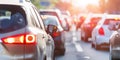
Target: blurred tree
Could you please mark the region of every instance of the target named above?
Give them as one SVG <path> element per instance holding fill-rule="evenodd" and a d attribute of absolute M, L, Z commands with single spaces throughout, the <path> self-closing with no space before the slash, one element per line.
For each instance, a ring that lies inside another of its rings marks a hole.
<path fill-rule="evenodd" d="M 42 6 L 40 5 L 40 1 L 42 1 L 42 0 L 31 0 L 31 1 L 38 8 L 40 9 L 40 8 L 52 8 L 55 7 L 56 3 L 58 3 L 59 0 L 45 0 L 50 2 L 50 6 L 47 7 L 46 6 Z M 44 0 L 43 1 L 44 1 Z"/>
<path fill-rule="evenodd" d="M 100 0 L 100 4 L 101 10 L 102 12 L 106 12 L 114 14 L 119 14 L 120 12 L 120 7 L 118 7 L 120 4 L 120 0 Z"/>
<path fill-rule="evenodd" d="M 107 9 L 109 13 L 118 14 L 120 13 L 120 7 L 117 6 L 120 6 L 120 0 L 108 0 L 107 7 Z"/>
<path fill-rule="evenodd" d="M 88 11 L 89 12 L 96 13 L 100 13 L 100 9 L 99 6 L 91 4 L 88 4 L 86 8 Z"/>
<path fill-rule="evenodd" d="M 31 0 L 32 3 L 38 8 L 42 8 L 42 6 L 40 6 L 39 2 L 41 1 L 39 0 Z"/>
<path fill-rule="evenodd" d="M 80 10 L 80 8 L 78 7 L 73 6 L 71 2 L 65 2 L 61 0 L 60 0 L 55 4 L 55 8 L 56 7 L 61 10 L 62 10 L 66 11 L 65 10 L 69 11 L 71 15 L 74 15 L 79 14 Z"/>
<path fill-rule="evenodd" d="M 104 0 L 99 0 L 100 11 L 103 13 L 106 11 L 106 3 L 108 3 Z"/>

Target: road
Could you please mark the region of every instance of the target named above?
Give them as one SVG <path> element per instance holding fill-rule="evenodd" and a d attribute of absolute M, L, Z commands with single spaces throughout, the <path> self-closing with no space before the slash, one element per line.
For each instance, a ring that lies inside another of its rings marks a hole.
<path fill-rule="evenodd" d="M 101 50 L 96 50 L 93 48 L 92 48 L 90 43 L 88 43 L 81 41 L 80 36 L 80 30 L 76 31 L 75 27 L 73 26 L 72 30 L 70 32 L 66 32 L 65 34 L 66 42 L 65 41 L 66 45 L 65 43 L 66 48 L 66 52 L 64 56 L 56 56 L 56 59 L 54 60 L 109 60 L 109 51 Z"/>

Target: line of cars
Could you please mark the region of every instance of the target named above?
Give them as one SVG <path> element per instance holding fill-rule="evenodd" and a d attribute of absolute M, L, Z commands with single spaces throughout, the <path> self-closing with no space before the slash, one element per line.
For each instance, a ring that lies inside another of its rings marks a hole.
<path fill-rule="evenodd" d="M 81 27 L 81 39 L 86 42 L 90 41 L 89 40 L 90 37 L 91 39 L 91 46 L 97 50 L 99 50 L 105 48 L 109 49 L 110 53 L 110 60 L 113 60 L 120 59 L 119 56 L 120 58 L 120 52 L 119 54 L 120 50 L 120 15 L 113 14 L 109 14 L 105 13 L 106 14 L 88 14 L 86 18 L 82 24 Z"/>
<path fill-rule="evenodd" d="M 47 15 L 41 14 L 37 9 L 30 1 L 31 0 L 0 0 L 0 60 L 55 60 L 55 53 L 58 52 L 62 55 L 66 54 L 65 53 L 65 49 L 64 32 L 63 28 L 59 19 L 57 16 Z"/>

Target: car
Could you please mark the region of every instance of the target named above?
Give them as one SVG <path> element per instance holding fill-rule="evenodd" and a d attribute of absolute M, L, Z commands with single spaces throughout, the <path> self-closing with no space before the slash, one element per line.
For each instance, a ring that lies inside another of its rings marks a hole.
<path fill-rule="evenodd" d="M 88 42 L 90 37 L 91 37 L 91 35 L 93 28 L 97 25 L 98 21 L 102 18 L 103 14 L 94 14 L 90 13 L 86 18 L 82 25 L 81 26 L 81 39 L 86 42 Z"/>
<path fill-rule="evenodd" d="M 76 29 L 82 28 L 81 27 L 81 26 L 85 20 L 87 16 L 87 14 L 80 14 L 78 17 L 78 19 L 76 25 Z"/>
<path fill-rule="evenodd" d="M 60 10 L 58 9 L 40 9 L 39 12 L 41 15 L 52 15 L 57 17 L 61 25 L 64 30 L 64 31 L 68 31 L 69 29 L 69 27 L 67 23 L 64 19 Z"/>
<path fill-rule="evenodd" d="M 29 0 L 0 0 L 0 60 L 47 60 L 49 59 L 54 60 L 54 43 L 53 39 L 46 31 L 44 27 L 44 25 L 36 8 Z"/>
<path fill-rule="evenodd" d="M 120 16 L 120 15 L 117 15 L 113 14 L 115 15 L 111 14 L 106 14 L 103 19 L 98 22 L 97 26 L 93 29 L 92 34 L 92 44 L 91 42 L 92 47 L 93 47 L 97 50 L 99 50 L 105 48 L 105 49 L 109 49 L 109 41 L 110 37 L 114 31 L 117 31 L 115 30 L 114 30 L 116 23 L 117 25 L 119 21 L 120 22 L 119 18 Z"/>
<path fill-rule="evenodd" d="M 119 23 L 115 26 L 117 27 L 112 29 L 117 31 L 113 32 L 113 33 L 110 37 L 109 41 L 110 45 L 110 48 L 109 46 L 110 49 L 109 48 L 110 51 L 109 57 L 111 57 L 108 59 L 113 60 L 119 60 L 120 58 L 120 54 L 119 56 L 120 52 L 120 23 Z"/>
<path fill-rule="evenodd" d="M 63 19 L 62 21 L 64 25 L 63 27 L 65 31 L 69 31 L 71 26 L 71 21 L 70 16 L 64 15 L 62 15 Z"/>
<path fill-rule="evenodd" d="M 47 26 L 52 25 L 56 27 L 58 29 L 54 29 L 50 31 L 47 32 L 52 36 L 52 37 L 54 41 L 55 45 L 55 54 L 57 54 L 64 55 L 65 53 L 65 49 L 66 51 L 65 46 L 65 41 L 64 34 L 62 26 L 61 26 L 59 21 L 57 17 L 55 16 L 47 15 L 41 16 L 43 19 L 43 21 L 45 25 L 47 30 L 48 30 L 47 27 Z M 54 31 L 53 32 L 53 30 L 54 30 Z"/>

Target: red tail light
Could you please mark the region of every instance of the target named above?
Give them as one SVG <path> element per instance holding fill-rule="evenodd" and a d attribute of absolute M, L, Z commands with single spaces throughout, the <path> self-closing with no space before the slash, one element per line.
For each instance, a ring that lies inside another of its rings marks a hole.
<path fill-rule="evenodd" d="M 104 35 L 104 31 L 102 27 L 99 29 L 99 34 L 102 35 Z"/>
<path fill-rule="evenodd" d="M 56 37 L 60 35 L 60 32 L 54 32 L 53 35 L 53 37 Z"/>
<path fill-rule="evenodd" d="M 36 36 L 32 34 L 19 34 L 21 35 L 16 35 L 8 37 L 2 38 L 3 43 L 8 44 L 31 44 L 36 43 Z"/>

